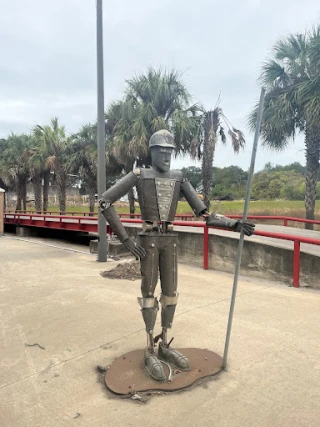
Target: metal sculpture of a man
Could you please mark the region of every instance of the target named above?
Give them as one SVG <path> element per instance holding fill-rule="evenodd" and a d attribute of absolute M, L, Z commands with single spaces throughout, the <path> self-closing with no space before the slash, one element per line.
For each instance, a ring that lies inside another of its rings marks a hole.
<path fill-rule="evenodd" d="M 171 347 L 167 337 L 167 332 L 172 326 L 175 311 L 178 300 L 177 283 L 177 252 L 178 236 L 171 225 L 174 220 L 180 193 L 184 196 L 196 215 L 202 217 L 207 221 L 207 225 L 230 229 L 240 232 L 243 226 L 245 235 L 251 235 L 254 230 L 254 225 L 247 222 L 243 223 L 217 214 L 209 214 L 206 207 L 188 180 L 183 178 L 182 171 L 170 171 L 171 155 L 175 147 L 173 135 L 166 130 L 160 130 L 152 135 L 149 145 L 151 151 L 152 167 L 138 169 L 128 174 L 119 182 L 104 193 L 100 203 L 101 211 L 115 233 L 124 245 L 141 263 L 141 289 L 142 297 L 138 297 L 139 303 L 146 328 L 148 344 L 145 353 L 144 364 L 149 376 L 158 381 L 167 380 L 161 360 L 182 371 L 190 371 L 190 365 L 187 357 Z M 136 185 L 143 223 L 138 239 L 139 243 L 129 237 L 112 204 Z M 158 355 L 155 351 L 154 330 L 160 301 L 161 308 L 161 324 L 162 328 L 161 339 L 158 349 Z M 155 296 L 155 290 L 157 283 L 160 271 L 161 293 L 159 301 Z"/>

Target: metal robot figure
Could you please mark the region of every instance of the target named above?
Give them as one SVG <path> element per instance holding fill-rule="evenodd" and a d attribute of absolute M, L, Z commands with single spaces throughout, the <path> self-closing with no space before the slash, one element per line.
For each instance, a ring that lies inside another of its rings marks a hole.
<path fill-rule="evenodd" d="M 174 232 L 172 223 L 175 217 L 179 196 L 181 192 L 197 216 L 201 216 L 206 220 L 208 225 L 231 229 L 240 232 L 243 226 L 245 234 L 250 235 L 254 232 L 254 224 L 233 220 L 220 215 L 213 214 L 209 215 L 205 205 L 188 180 L 184 179 L 181 171 L 170 171 L 171 154 L 175 147 L 173 135 L 166 130 L 160 130 L 151 136 L 149 146 L 151 151 L 152 167 L 139 169 L 129 173 L 119 182 L 104 193 L 100 203 L 100 208 L 102 213 L 119 239 L 136 258 L 140 259 L 142 280 L 141 285 L 142 297 L 138 298 L 147 334 L 147 345 L 144 362 L 148 375 L 158 381 L 165 381 L 166 377 L 161 360 L 171 366 L 183 371 L 191 370 L 188 358 L 168 345 L 167 332 L 172 326 L 175 311 L 178 300 L 177 285 L 177 251 L 178 235 Z M 144 222 L 138 238 L 139 243 L 128 236 L 113 206 L 114 202 L 126 194 L 135 185 L 137 189 L 142 219 Z M 162 332 L 160 336 L 162 340 L 158 348 L 158 356 L 155 352 L 154 329 L 160 301 L 161 307 L 161 318 Z M 160 270 L 161 294 L 159 302 L 154 294 L 158 279 Z"/>

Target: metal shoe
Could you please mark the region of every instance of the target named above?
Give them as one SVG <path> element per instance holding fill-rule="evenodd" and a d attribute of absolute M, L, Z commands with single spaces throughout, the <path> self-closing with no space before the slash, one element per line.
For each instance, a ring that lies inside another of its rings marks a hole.
<path fill-rule="evenodd" d="M 187 371 L 191 369 L 188 359 L 188 358 L 176 350 L 162 345 L 161 343 L 159 346 L 158 352 L 158 356 L 159 358 L 164 360 L 171 365 L 171 366 L 183 371 Z"/>
<path fill-rule="evenodd" d="M 166 381 L 166 376 L 163 367 L 162 363 L 161 363 L 156 355 L 148 352 L 146 352 L 144 362 L 146 370 L 149 376 L 156 380 L 160 382 L 162 382 Z"/>

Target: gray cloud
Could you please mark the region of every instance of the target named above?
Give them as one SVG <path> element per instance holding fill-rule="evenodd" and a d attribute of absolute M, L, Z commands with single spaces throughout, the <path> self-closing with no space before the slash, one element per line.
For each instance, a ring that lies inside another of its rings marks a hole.
<path fill-rule="evenodd" d="M 240 1 L 200 0 L 196 2 L 177 0 L 163 0 L 159 2 L 142 0 L 109 1 L 104 3 L 105 95 L 107 103 L 121 96 L 125 79 L 151 65 L 155 66 L 176 67 L 184 72 L 184 79 L 196 101 L 202 101 L 207 109 L 213 107 L 221 92 L 221 105 L 230 121 L 246 133 L 248 145 L 242 154 L 234 156 L 230 147 L 218 146 L 215 159 L 215 165 L 223 166 L 235 163 L 244 168 L 249 167 L 252 136 L 246 127 L 246 116 L 260 93 L 256 81 L 262 61 L 266 58 L 274 41 L 289 32 L 298 32 L 311 25 L 319 14 L 319 6 L 316 0 L 295 1 L 255 0 Z M 11 131 L 29 131 L 35 123 L 46 123 L 52 116 L 58 116 L 70 132 L 76 131 L 81 124 L 95 120 L 96 112 L 95 0 L 27 0 L 23 2 L 19 0 L 2 0 L 0 22 L 0 50 L 1 54 L 0 73 L 0 137 L 4 137 Z M 261 167 L 268 161 L 284 164 L 293 161 L 303 161 L 303 146 L 301 138 L 284 153 L 275 153 L 262 149 L 258 152 L 257 167 Z M 189 158 L 175 161 L 178 166 L 190 163 Z"/>

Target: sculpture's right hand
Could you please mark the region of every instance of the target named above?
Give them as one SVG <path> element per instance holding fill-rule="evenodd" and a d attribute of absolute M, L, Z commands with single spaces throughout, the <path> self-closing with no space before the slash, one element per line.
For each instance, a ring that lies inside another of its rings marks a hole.
<path fill-rule="evenodd" d="M 145 257 L 146 253 L 145 249 L 140 245 L 133 240 L 131 237 L 128 238 L 122 242 L 125 247 L 134 255 L 137 260 L 139 259 L 143 259 Z"/>

